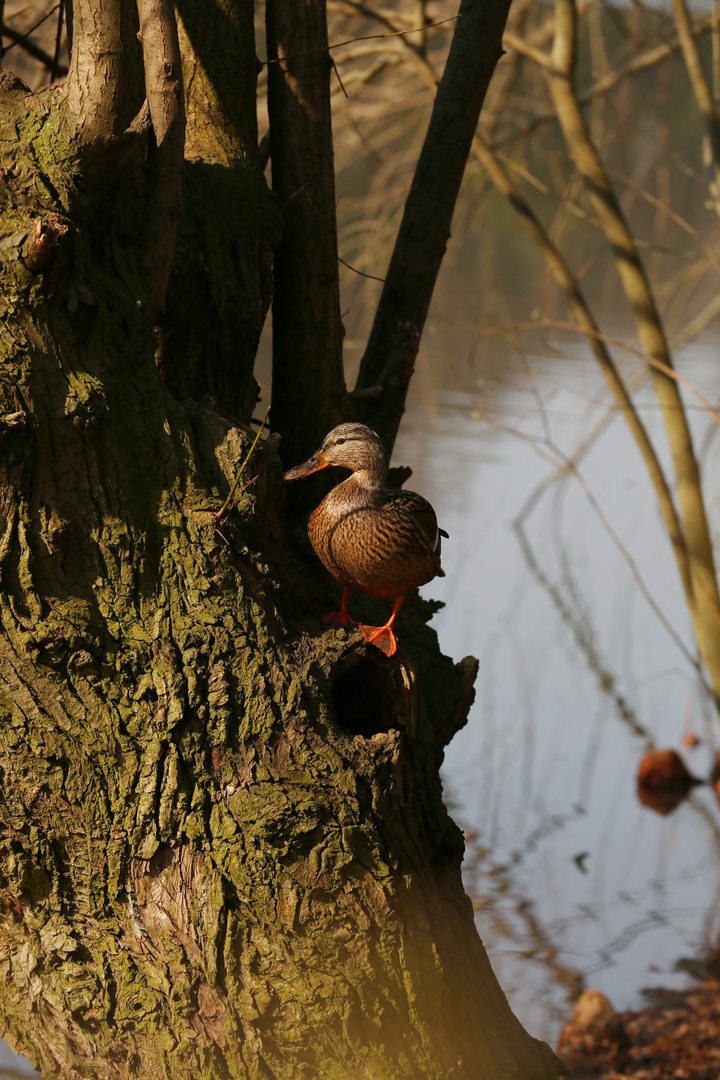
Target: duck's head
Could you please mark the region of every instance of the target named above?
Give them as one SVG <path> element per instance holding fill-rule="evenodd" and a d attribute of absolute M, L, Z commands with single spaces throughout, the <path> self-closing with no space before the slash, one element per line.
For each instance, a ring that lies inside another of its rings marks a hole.
<path fill-rule="evenodd" d="M 336 427 L 326 436 L 320 449 L 305 462 L 291 469 L 284 474 L 284 479 L 288 481 L 303 477 L 330 466 L 338 466 L 349 469 L 354 472 L 366 472 L 374 476 L 380 474 L 384 477 L 387 471 L 387 456 L 381 439 L 371 428 L 359 423 L 345 423 Z"/>

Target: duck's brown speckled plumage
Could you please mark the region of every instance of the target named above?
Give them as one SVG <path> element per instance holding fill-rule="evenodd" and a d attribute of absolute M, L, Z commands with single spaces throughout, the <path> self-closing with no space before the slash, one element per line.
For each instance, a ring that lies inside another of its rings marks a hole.
<path fill-rule="evenodd" d="M 384 628 L 360 627 L 367 639 L 392 655 L 396 647 L 391 627 L 405 592 L 444 574 L 440 561 L 440 533 L 433 507 L 415 492 L 386 489 L 387 457 L 379 436 L 364 424 L 348 423 L 335 428 L 326 437 L 320 450 L 305 463 L 287 472 L 284 479 L 292 480 L 334 464 L 353 470 L 352 475 L 333 489 L 311 515 L 308 530 L 313 547 L 326 567 L 345 587 L 341 611 L 333 614 L 346 624 L 352 622 L 346 610 L 347 588 L 379 598 L 395 598 L 396 602 L 392 616 Z M 390 644 L 382 644 L 383 634 Z"/>
<path fill-rule="evenodd" d="M 427 501 L 414 492 L 367 488 L 354 474 L 331 491 L 310 517 L 308 528 L 311 543 L 324 565 L 343 585 L 378 598 L 388 598 L 398 596 L 443 574 L 439 553 L 439 533 L 434 511 Z"/>

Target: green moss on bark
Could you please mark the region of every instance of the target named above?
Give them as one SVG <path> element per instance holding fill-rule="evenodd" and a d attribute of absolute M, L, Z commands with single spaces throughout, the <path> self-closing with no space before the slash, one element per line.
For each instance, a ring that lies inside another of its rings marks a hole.
<path fill-rule="evenodd" d="M 257 477 L 225 523 L 215 516 L 252 441 L 250 429 L 201 396 L 196 337 L 187 333 L 189 400 L 171 393 L 157 364 L 181 353 L 182 339 L 159 341 L 146 320 L 128 223 L 137 200 L 132 147 L 118 141 L 115 185 L 127 184 L 127 202 L 111 217 L 103 188 L 94 207 L 54 120 L 14 87 L 0 107 L 0 166 L 6 179 L 0 211 L 0 417 L 23 415 L 0 429 L 0 1034 L 50 1076 L 61 1078 L 317 1078 L 462 1080 L 559 1077 L 557 1061 L 517 1025 L 488 966 L 460 880 L 461 836 L 444 811 L 437 771 L 445 741 L 464 720 L 471 696 L 471 667 L 453 668 L 418 615 L 409 652 L 390 661 L 363 645 L 359 634 L 328 630 L 317 617 L 327 584 L 319 572 L 296 561 L 284 536 L 282 470 L 273 438 L 261 444 L 250 466 Z M 252 353 L 266 307 L 270 223 L 258 173 L 238 155 L 232 166 L 194 161 L 174 294 L 168 308 L 180 327 L 203 326 L 207 358 L 216 355 L 241 384 L 231 408 L 252 406 Z M 40 273 L 25 266 L 21 247 L 33 221 L 59 215 L 52 254 Z M 202 252 L 210 251 L 211 319 L 179 314 Z M 371 726 L 359 731 L 352 687 L 373 687 Z M 222 215 L 233 191 L 245 202 L 228 223 Z"/>

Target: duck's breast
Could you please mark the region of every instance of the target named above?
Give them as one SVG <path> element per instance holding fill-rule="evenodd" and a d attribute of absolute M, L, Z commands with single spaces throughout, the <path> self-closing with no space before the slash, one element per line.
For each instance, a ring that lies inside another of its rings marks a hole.
<path fill-rule="evenodd" d="M 437 549 L 439 537 L 435 515 L 429 503 L 413 492 L 387 491 L 360 498 L 357 492 L 340 491 L 345 485 L 339 485 L 314 512 L 309 521 L 309 535 L 314 548 L 327 569 L 344 585 L 376 597 L 388 597 L 400 595 L 442 573 Z"/>

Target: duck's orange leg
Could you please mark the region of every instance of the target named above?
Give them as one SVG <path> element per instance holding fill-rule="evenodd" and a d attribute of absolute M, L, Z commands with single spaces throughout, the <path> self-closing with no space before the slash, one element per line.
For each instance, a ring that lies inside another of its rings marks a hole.
<path fill-rule="evenodd" d="M 341 607 L 339 611 L 330 613 L 323 617 L 323 622 L 327 623 L 332 622 L 338 622 L 343 626 L 356 625 L 356 621 L 348 614 L 347 607 L 348 587 L 344 586 Z"/>
<path fill-rule="evenodd" d="M 397 650 L 397 642 L 392 627 L 397 614 L 404 599 L 405 594 L 395 597 L 393 611 L 386 624 L 381 627 L 375 627 L 359 624 L 358 627 L 362 633 L 367 643 L 375 645 L 388 656 L 394 655 Z"/>

